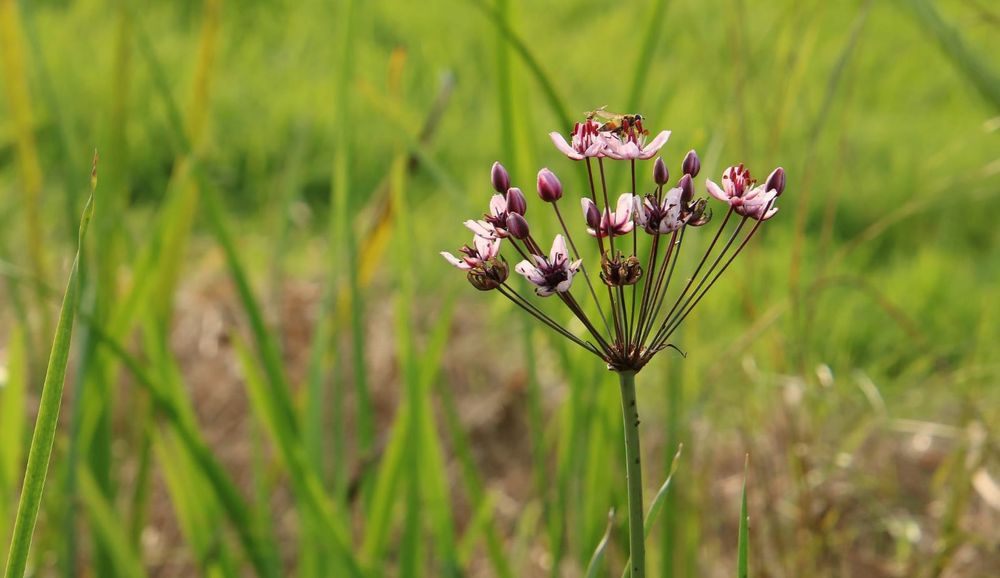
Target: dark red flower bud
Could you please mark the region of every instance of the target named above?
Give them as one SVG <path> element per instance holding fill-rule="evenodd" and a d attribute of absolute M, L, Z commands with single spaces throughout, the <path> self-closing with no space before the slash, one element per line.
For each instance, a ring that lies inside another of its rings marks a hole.
<path fill-rule="evenodd" d="M 492 185 L 495 191 L 501 194 L 505 194 L 510 187 L 510 180 L 508 172 L 499 162 L 495 162 L 492 166 L 491 175 L 491 179 Z"/>
<path fill-rule="evenodd" d="M 522 240 L 527 238 L 529 235 L 529 227 L 527 221 L 521 214 L 514 212 L 508 214 L 506 224 L 506 228 L 510 236 L 516 239 Z"/>
<path fill-rule="evenodd" d="M 586 223 L 588 227 L 596 231 L 600 229 L 601 215 L 595 203 L 589 199 L 584 198 L 582 201 Z"/>
<path fill-rule="evenodd" d="M 537 179 L 537 187 L 538 193 L 541 199 L 546 202 L 554 202 L 560 199 L 563 194 L 563 188 L 561 183 L 554 173 L 547 168 L 543 168 L 538 172 Z"/>
<path fill-rule="evenodd" d="M 683 173 L 692 177 L 696 177 L 700 171 L 700 160 L 695 150 L 691 149 L 686 155 L 682 163 L 682 171 Z"/>
<path fill-rule="evenodd" d="M 684 174 L 678 182 L 678 187 L 682 189 L 681 200 L 685 205 L 691 202 L 694 194 L 694 191 L 692 175 L 688 174 Z"/>
<path fill-rule="evenodd" d="M 653 174 L 654 181 L 657 185 L 662 186 L 666 184 L 669 180 L 669 172 L 661 157 L 657 157 L 654 163 Z"/>
<path fill-rule="evenodd" d="M 508 188 L 506 196 L 507 212 L 524 215 L 526 211 L 526 200 L 521 190 L 517 187 Z"/>
<path fill-rule="evenodd" d="M 781 167 L 777 167 L 768 177 L 765 186 L 765 191 L 775 190 L 777 195 L 780 196 L 785 188 L 786 180 L 785 170 Z"/>

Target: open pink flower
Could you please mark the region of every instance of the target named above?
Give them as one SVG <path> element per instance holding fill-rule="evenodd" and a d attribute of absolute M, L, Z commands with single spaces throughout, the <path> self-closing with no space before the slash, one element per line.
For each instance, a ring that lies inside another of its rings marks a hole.
<path fill-rule="evenodd" d="M 742 164 L 735 167 L 729 167 L 723 174 L 721 187 L 712 181 L 707 179 L 708 192 L 717 199 L 730 205 L 737 214 L 761 221 L 769 219 L 778 212 L 778 208 L 773 206 L 781 191 L 777 189 L 767 189 L 766 185 L 757 185 L 749 170 Z"/>
<path fill-rule="evenodd" d="M 569 291 L 573 277 L 580 268 L 582 261 L 578 260 L 570 262 L 566 243 L 562 235 L 556 235 L 548 258 L 533 254 L 534 264 L 527 260 L 523 260 L 515 266 L 515 271 L 523 276 L 531 283 L 536 286 L 536 294 L 543 297 L 558 293 L 564 293 Z"/>
<path fill-rule="evenodd" d="M 474 238 L 472 247 L 465 245 L 459 250 L 462 255 L 460 258 L 455 256 L 449 252 L 442 252 L 440 253 L 449 263 L 462 270 L 468 271 L 475 268 L 484 266 L 487 262 L 496 258 L 499 254 L 501 243 L 501 238 L 488 238 L 477 234 Z"/>
<path fill-rule="evenodd" d="M 608 133 L 599 131 L 600 124 L 591 119 L 581 123 L 575 123 L 571 136 L 569 144 L 559 132 L 551 132 L 549 136 L 559 151 L 574 161 L 590 157 L 603 157 L 607 155 L 607 149 L 611 140 Z"/>
<path fill-rule="evenodd" d="M 686 223 L 682 215 L 681 207 L 683 190 L 679 187 L 668 190 L 661 202 L 657 202 L 656 196 L 651 194 L 644 197 L 635 196 L 634 201 L 636 218 L 640 226 L 648 233 L 652 235 L 667 234 L 678 230 Z"/>
<path fill-rule="evenodd" d="M 588 198 L 580 199 L 584 215 L 588 225 L 587 232 L 592 236 L 601 238 L 625 235 L 633 230 L 634 224 L 632 220 L 633 202 L 634 194 L 624 193 L 618 198 L 616 209 L 612 214 L 609 208 L 605 208 L 604 213 L 598 218 L 598 210 L 594 202 Z"/>
<path fill-rule="evenodd" d="M 659 132 L 653 140 L 646 144 L 647 132 L 642 129 L 640 122 L 608 138 L 608 149 L 605 156 L 617 160 L 647 160 L 655 156 L 668 140 L 671 133 L 666 130 Z"/>

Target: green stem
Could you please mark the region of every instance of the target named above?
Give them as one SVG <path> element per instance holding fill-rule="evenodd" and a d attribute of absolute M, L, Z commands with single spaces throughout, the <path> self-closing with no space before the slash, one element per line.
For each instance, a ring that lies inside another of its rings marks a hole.
<path fill-rule="evenodd" d="M 640 445 L 638 433 L 639 422 L 635 391 L 635 371 L 619 371 L 625 441 L 626 471 L 628 490 L 629 531 L 631 566 L 631 578 L 645 578 L 644 523 L 641 468 Z"/>

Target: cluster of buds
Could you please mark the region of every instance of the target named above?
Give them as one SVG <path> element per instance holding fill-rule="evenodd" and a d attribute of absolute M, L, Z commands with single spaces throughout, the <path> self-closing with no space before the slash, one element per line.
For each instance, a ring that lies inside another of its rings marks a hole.
<path fill-rule="evenodd" d="M 493 163 L 490 181 L 495 192 L 482 219 L 464 222 L 474 235 L 472 245 L 462 246 L 459 258 L 448 252 L 441 253 L 453 266 L 466 271 L 469 282 L 479 290 L 496 290 L 553 330 L 603 359 L 612 371 L 639 371 L 659 351 L 672 346 L 670 337 L 766 221 L 779 212 L 775 204 L 785 187 L 785 172 L 779 166 L 760 186 L 743 164 L 725 169 L 720 184 L 706 180 L 708 194 L 729 206 L 717 230 L 682 289 L 671 294 L 670 286 L 688 228 L 706 226 L 713 217 L 706 198 L 696 198 L 695 181 L 702 167 L 696 151 L 688 152 L 680 165 L 681 176 L 671 188 L 669 169 L 658 156 L 652 166 L 652 186 L 641 194 L 636 184 L 636 161 L 652 159 L 666 143 L 671 133 L 664 130 L 648 142 L 641 115 L 613 115 L 596 110 L 574 126 L 568 142 L 559 132 L 550 135 L 556 147 L 570 159 L 585 162 L 589 187 L 580 198 L 586 233 L 593 238 L 600 257 L 599 276 L 604 289 L 592 281 L 558 204 L 565 192 L 560 179 L 547 167 L 537 172 L 536 187 L 539 199 L 553 208 L 561 228 L 546 254 L 535 238 L 526 218 L 527 202 L 521 189 L 511 185 L 510 175 L 500 163 Z M 578 336 L 508 282 L 509 268 L 501 253 L 503 243 L 510 246 L 520 257 L 514 269 L 534 290 L 536 297 L 556 296 L 585 327 L 589 336 Z M 605 160 L 630 163 L 631 189 L 619 195 L 612 208 L 607 185 Z M 579 299 L 574 294 L 574 280 L 583 277 L 587 295 Z M 611 119 L 603 123 L 596 120 L 600 115 Z"/>

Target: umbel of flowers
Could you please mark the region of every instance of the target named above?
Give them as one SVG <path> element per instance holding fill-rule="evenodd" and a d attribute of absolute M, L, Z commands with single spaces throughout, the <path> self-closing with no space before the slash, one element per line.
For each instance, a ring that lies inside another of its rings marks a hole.
<path fill-rule="evenodd" d="M 656 157 L 651 170 L 652 183 L 639 187 L 636 162 L 653 159 L 671 135 L 663 130 L 650 140 L 640 115 L 613 115 L 602 110 L 589 113 L 583 122 L 575 123 L 569 141 L 560 133 L 550 133 L 554 145 L 571 160 L 585 162 L 589 186 L 578 194 L 583 223 L 568 222 L 561 207 L 565 191 L 560 179 L 549 168 L 539 170 L 535 184 L 539 199 L 553 210 L 561 227 L 550 243 L 541 244 L 527 217 L 528 205 L 522 189 L 511 185 L 509 173 L 497 162 L 490 171 L 494 193 L 482 218 L 464 222 L 473 235 L 472 243 L 461 248 L 459 257 L 443 251 L 444 259 L 465 272 L 469 281 L 478 290 L 498 292 L 552 330 L 598 357 L 619 376 L 625 438 L 626 476 L 628 486 L 630 575 L 635 578 L 645 577 L 642 492 L 635 376 L 658 352 L 673 346 L 669 339 L 763 225 L 779 211 L 776 204 L 785 187 L 785 172 L 779 166 L 760 184 L 743 163 L 726 169 L 717 183 L 707 178 L 704 184 L 710 197 L 724 204 L 724 213 L 692 272 L 675 271 L 687 236 L 699 234 L 688 230 L 707 226 L 712 219 L 710 199 L 697 197 L 695 180 L 702 166 L 695 150 L 689 151 L 681 163 L 679 179 L 670 187 L 670 173 L 662 158 Z M 583 324 L 587 335 L 578 335 L 538 307 L 542 299 L 556 298 Z M 631 179 L 630 189 L 615 196 L 608 190 L 606 170 L 613 162 L 627 165 Z M 585 263 L 571 232 L 574 224 L 595 242 L 600 261 Z M 513 284 L 505 251 L 524 282 Z"/>
<path fill-rule="evenodd" d="M 651 171 L 652 183 L 641 189 L 636 179 L 636 161 L 652 159 L 669 139 L 670 131 L 661 131 L 649 143 L 639 115 L 625 115 L 617 122 L 598 123 L 593 114 L 574 126 L 569 142 L 558 132 L 550 135 L 557 148 L 572 160 L 585 162 L 590 186 L 578 196 L 584 225 L 576 228 L 561 209 L 565 189 L 557 175 L 545 167 L 537 173 L 536 190 L 541 201 L 553 209 L 562 228 L 550 242 L 540 243 L 527 218 L 528 203 L 521 189 L 512 185 L 506 168 L 495 162 L 490 173 L 494 193 L 482 218 L 464 222 L 474 235 L 471 243 L 461 248 L 458 256 L 443 251 L 442 255 L 456 267 L 465 271 L 471 284 L 482 291 L 495 290 L 550 328 L 603 360 L 611 370 L 638 372 L 658 352 L 672 346 L 669 339 L 767 220 L 777 213 L 776 201 L 786 187 L 783 168 L 775 168 L 761 184 L 743 164 L 727 168 L 717 183 L 708 178 L 705 183 L 709 196 L 725 204 L 725 211 L 705 251 L 691 274 L 674 273 L 689 229 L 706 226 L 713 215 L 707 198 L 697 198 L 695 180 L 701 169 L 697 152 L 688 151 L 681 164 L 681 176 L 671 188 L 669 171 L 662 158 L 656 158 Z M 511 282 L 507 257 L 514 261 L 513 271 L 524 278 L 536 297 L 560 299 L 589 333 L 580 337 L 541 309 L 527 291 Z M 606 168 L 612 162 L 627 163 L 632 178 L 630 190 L 613 197 L 607 187 Z M 596 243 L 600 259 L 587 269 L 571 231 L 583 230 Z M 583 304 L 592 299 L 598 315 L 588 315 Z M 671 281 L 681 279 L 681 290 L 670 293 Z M 638 235 L 651 236 L 651 242 L 638 243 Z"/>

